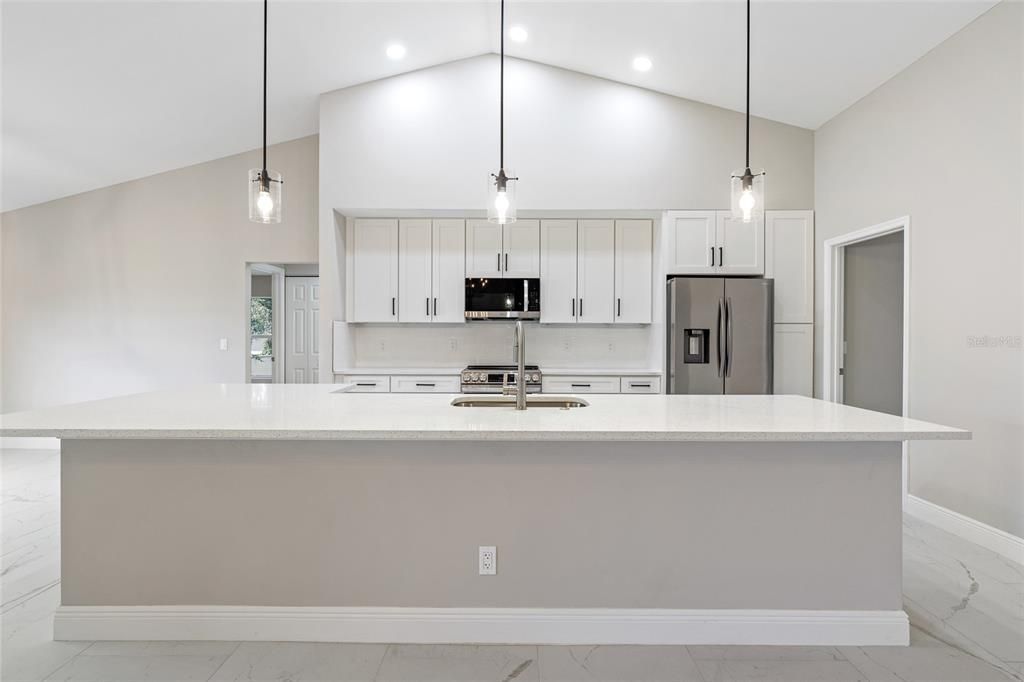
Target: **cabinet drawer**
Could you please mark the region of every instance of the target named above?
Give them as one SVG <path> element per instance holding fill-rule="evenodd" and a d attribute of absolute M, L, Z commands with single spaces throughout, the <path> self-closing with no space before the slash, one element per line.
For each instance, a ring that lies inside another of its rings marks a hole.
<path fill-rule="evenodd" d="M 460 378 L 456 376 L 418 376 L 404 375 L 391 377 L 391 392 L 398 393 L 418 393 L 422 392 L 433 393 L 459 393 L 461 389 Z"/>
<path fill-rule="evenodd" d="M 378 392 L 383 392 L 385 393 L 390 391 L 390 377 L 383 375 L 346 375 L 341 378 L 341 383 L 350 383 L 355 385 L 350 392 L 354 393 L 361 392 L 373 393 Z"/>
<path fill-rule="evenodd" d="M 621 393 L 661 393 L 661 380 L 659 376 L 623 376 L 621 379 Z"/>
<path fill-rule="evenodd" d="M 556 377 L 543 377 L 542 382 L 542 392 L 547 393 L 567 394 L 590 393 L 597 393 L 611 394 L 620 392 L 620 379 L 616 376 L 560 376 Z"/>

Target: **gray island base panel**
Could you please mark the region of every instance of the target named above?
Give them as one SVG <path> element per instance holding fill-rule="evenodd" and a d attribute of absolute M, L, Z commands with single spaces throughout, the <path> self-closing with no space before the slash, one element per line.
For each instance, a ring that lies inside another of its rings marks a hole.
<path fill-rule="evenodd" d="M 62 603 L 54 624 L 57 639 L 238 639 L 347 641 L 595 643 L 907 644 L 908 627 L 901 600 L 901 443 L 895 442 L 594 442 L 200 440 L 196 439 L 65 439 L 62 443 Z M 478 576 L 477 547 L 497 546 L 497 576 Z"/>

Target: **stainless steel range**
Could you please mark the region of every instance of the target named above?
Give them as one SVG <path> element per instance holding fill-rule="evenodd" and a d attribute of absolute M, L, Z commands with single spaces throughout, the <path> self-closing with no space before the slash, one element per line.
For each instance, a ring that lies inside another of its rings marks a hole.
<path fill-rule="evenodd" d="M 463 393 L 501 393 L 503 383 L 514 386 L 517 379 L 517 367 L 513 365 L 470 365 L 461 372 L 461 389 Z M 541 393 L 542 374 L 537 365 L 525 365 L 525 371 L 526 393 Z"/>

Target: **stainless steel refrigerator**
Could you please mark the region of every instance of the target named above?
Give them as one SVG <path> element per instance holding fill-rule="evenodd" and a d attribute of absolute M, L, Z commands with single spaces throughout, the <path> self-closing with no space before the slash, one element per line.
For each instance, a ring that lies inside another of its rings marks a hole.
<path fill-rule="evenodd" d="M 667 299 L 667 360 L 668 394 L 771 394 L 773 390 L 773 280 L 760 278 L 675 277 L 668 280 Z"/>

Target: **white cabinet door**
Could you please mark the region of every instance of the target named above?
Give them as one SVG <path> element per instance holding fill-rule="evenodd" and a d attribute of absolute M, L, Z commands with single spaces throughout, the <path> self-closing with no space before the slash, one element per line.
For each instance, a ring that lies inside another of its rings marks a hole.
<path fill-rule="evenodd" d="M 434 322 L 459 323 L 464 322 L 465 270 L 465 222 L 460 219 L 437 219 L 433 221 L 432 252 L 432 286 L 431 317 Z"/>
<path fill-rule="evenodd" d="M 615 220 L 580 220 L 578 224 L 577 265 L 577 319 L 579 323 L 609 324 L 613 322 L 615 310 L 615 269 Z"/>
<path fill-rule="evenodd" d="M 284 354 L 285 364 L 285 383 L 318 383 L 319 353 L 319 277 L 286 277 L 285 342 Z"/>
<path fill-rule="evenodd" d="M 539 220 L 519 220 L 514 223 L 509 223 L 502 226 L 502 237 L 503 251 L 501 267 L 504 278 L 536 278 L 540 276 L 540 243 Z"/>
<path fill-rule="evenodd" d="M 399 274 L 398 321 L 403 323 L 430 322 L 431 286 L 431 251 L 432 227 L 430 219 L 400 219 L 399 224 L 398 268 Z"/>
<path fill-rule="evenodd" d="M 773 393 L 778 394 L 794 394 L 813 397 L 813 324 L 775 324 L 774 329 L 774 384 Z"/>
<path fill-rule="evenodd" d="M 666 260 L 667 274 L 715 274 L 718 255 L 716 247 L 717 224 L 715 211 L 668 211 L 665 217 L 664 228 L 666 235 L 667 256 Z"/>
<path fill-rule="evenodd" d="M 577 317 L 577 222 L 573 220 L 543 220 L 540 227 L 541 243 L 540 270 L 541 284 L 541 323 L 574 323 Z"/>
<path fill-rule="evenodd" d="M 466 220 L 466 260 L 465 265 L 466 277 L 476 278 L 481 277 L 501 277 L 503 262 L 502 239 L 502 226 L 483 219 Z"/>
<path fill-rule="evenodd" d="M 766 211 L 765 236 L 765 277 L 774 279 L 774 318 L 776 323 L 796 324 L 813 322 L 814 272 L 814 211 Z"/>
<path fill-rule="evenodd" d="M 764 220 L 753 220 L 747 223 L 734 219 L 729 211 L 718 211 L 717 216 L 717 272 L 724 275 L 762 275 L 764 271 Z"/>
<path fill-rule="evenodd" d="M 347 321 L 352 322 L 397 322 L 398 272 L 398 221 L 393 219 L 357 219 L 348 223 L 346 244 L 347 260 Z"/>
<path fill-rule="evenodd" d="M 614 322 L 628 324 L 647 324 L 652 322 L 652 290 L 653 226 L 651 220 L 616 220 L 615 225 L 615 301 Z"/>

